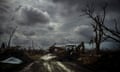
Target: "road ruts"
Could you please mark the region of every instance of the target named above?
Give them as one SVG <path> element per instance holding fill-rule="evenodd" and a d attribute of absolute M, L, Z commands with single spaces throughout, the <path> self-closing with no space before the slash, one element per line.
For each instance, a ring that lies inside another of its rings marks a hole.
<path fill-rule="evenodd" d="M 88 69 L 81 66 L 77 67 L 79 66 L 75 64 L 70 62 L 65 62 L 55 61 L 49 60 L 51 61 L 36 61 L 30 64 L 22 70 L 19 72 L 94 72 L 90 70 L 88 70 Z"/>

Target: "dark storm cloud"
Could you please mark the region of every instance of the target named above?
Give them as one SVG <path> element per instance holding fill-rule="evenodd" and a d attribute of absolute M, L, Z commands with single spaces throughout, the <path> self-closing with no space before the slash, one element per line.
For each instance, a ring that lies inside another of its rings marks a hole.
<path fill-rule="evenodd" d="M 80 25 L 80 26 L 76 27 L 76 29 L 74 30 L 76 34 L 80 36 L 83 36 L 84 38 L 86 38 L 86 41 L 89 41 L 94 35 L 93 35 L 93 30 L 92 30 L 92 27 L 88 25 Z M 85 39 L 84 40 L 85 40 Z"/>
<path fill-rule="evenodd" d="M 42 23 L 42 24 L 45 24 L 49 22 L 49 16 L 47 12 L 43 12 L 42 10 L 36 8 L 33 8 L 33 7 L 25 7 L 21 9 L 21 13 L 20 13 L 20 16 L 17 17 L 20 17 L 19 19 L 21 20 L 19 22 L 20 22 L 20 24 L 24 24 L 24 25 L 33 25 L 37 23 Z M 21 17 L 20 16 L 21 16 Z"/>
<path fill-rule="evenodd" d="M 7 38 L 16 25 L 19 27 L 16 32 L 13 38 L 13 44 L 18 45 L 31 45 L 31 40 L 33 40 L 37 45 L 37 42 L 39 46 L 49 46 L 56 42 L 59 44 L 75 43 L 77 41 L 85 41 L 87 42 L 89 40 L 93 33 L 92 32 L 91 27 L 89 27 L 89 23 L 92 22 L 89 18 L 84 16 L 80 16 L 82 12 L 80 11 L 85 7 L 86 3 L 87 2 L 91 0 L 9 0 L 11 1 L 7 0 L 12 3 L 14 4 L 3 3 L 5 4 L 0 4 L 1 5 L 0 8 L 0 34 L 4 36 L 2 38 L 4 39 Z M 119 0 L 108 0 L 111 8 L 110 10 L 109 8 L 109 12 L 111 11 L 114 17 L 120 13 L 116 14 L 116 12 L 120 11 L 118 9 L 119 3 L 118 5 Z M 96 5 L 101 5 L 101 3 L 105 1 L 105 0 L 95 0 L 97 1 Z M 108 14 L 110 15 L 106 17 L 109 22 L 110 19 L 108 18 L 111 18 L 111 14 Z M 9 11 L 9 9 L 13 10 L 15 11 Z M 4 1 L 6 0 L 1 0 Z M 6 6 L 9 5 L 11 6 Z M 9 19 L 12 18 L 14 19 Z M 5 37 L 4 34 L 6 35 Z"/>
<path fill-rule="evenodd" d="M 120 0 L 109 0 L 109 4 L 111 11 L 119 11 L 120 13 Z"/>
<path fill-rule="evenodd" d="M 2 26 L 0 29 L 0 33 L 3 34 L 10 34 L 11 32 L 14 28 L 10 26 L 7 26 L 7 29 L 6 26 Z"/>
<path fill-rule="evenodd" d="M 85 1 L 88 1 L 86 0 L 82 1 L 84 0 L 52 0 L 55 2 L 64 2 L 70 5 L 81 4 Z"/>
<path fill-rule="evenodd" d="M 70 7 L 74 5 L 78 5 L 78 8 L 79 12 L 82 6 L 83 8 L 86 4 L 91 2 L 94 1 L 97 6 L 102 5 L 106 2 L 107 2 L 110 9 L 110 11 L 117 11 L 115 12 L 120 11 L 120 0 L 53 0 L 54 2 L 65 3 L 69 5 Z"/>
<path fill-rule="evenodd" d="M 51 26 L 49 26 L 46 28 L 50 31 L 53 31 L 55 29 Z"/>
<path fill-rule="evenodd" d="M 35 32 L 33 31 L 30 32 L 26 31 L 21 32 L 26 36 L 31 36 L 35 35 Z"/>
<path fill-rule="evenodd" d="M 12 41 L 13 46 L 14 45 L 18 45 L 19 47 L 19 45 L 24 46 L 28 46 L 26 47 L 30 46 L 31 42 L 31 40 L 27 39 L 25 39 L 15 36 Z"/>
<path fill-rule="evenodd" d="M 6 1 L 8 0 L 0 0 L 0 35 L 5 34 L 10 34 L 10 31 L 13 29 L 9 22 L 10 18 L 9 19 L 10 14 L 9 16 L 10 12 L 10 6 L 8 2 Z"/>
<path fill-rule="evenodd" d="M 0 22 L 4 22 L 6 19 L 6 18 L 5 14 L 8 13 L 8 6 L 4 3 L 6 2 L 0 1 Z"/>
<path fill-rule="evenodd" d="M 49 30 L 47 30 L 47 27 L 46 29 L 42 29 L 36 30 L 36 32 L 35 33 L 39 35 L 43 36 L 47 34 L 48 34 Z"/>
<path fill-rule="evenodd" d="M 2 2 L 0 2 L 0 13 L 3 14 L 3 13 L 8 12 L 9 6 L 8 6 Z"/>

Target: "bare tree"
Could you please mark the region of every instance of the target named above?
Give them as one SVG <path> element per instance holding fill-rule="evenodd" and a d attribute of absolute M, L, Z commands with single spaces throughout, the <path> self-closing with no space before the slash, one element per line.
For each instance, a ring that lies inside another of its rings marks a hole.
<path fill-rule="evenodd" d="M 82 13 L 86 13 L 84 14 L 90 17 L 91 20 L 92 18 L 93 22 L 92 24 L 91 22 L 92 28 L 93 26 L 95 36 L 94 37 L 92 41 L 95 43 L 96 54 L 97 53 L 101 52 L 100 51 L 100 45 L 104 36 L 104 34 L 103 27 L 106 15 L 106 13 L 107 3 L 106 3 L 102 6 L 101 7 L 101 13 L 97 13 L 96 6 L 95 7 L 95 2 L 90 2 L 92 3 L 88 3 L 85 8 L 86 9 L 81 10 L 84 12 Z"/>
<path fill-rule="evenodd" d="M 89 16 L 89 18 L 93 20 L 94 23 L 91 24 L 94 30 L 95 36 L 92 40 L 89 40 L 94 43 L 95 43 L 96 52 L 99 53 L 100 49 L 100 45 L 102 41 L 104 41 L 108 39 L 111 39 L 119 43 L 120 43 L 120 32 L 118 28 L 118 24 L 117 19 L 114 19 L 114 25 L 113 23 L 114 26 L 113 27 L 114 29 L 109 28 L 109 26 L 105 25 L 105 21 L 107 13 L 106 10 L 108 6 L 108 3 L 104 2 L 103 6 L 100 6 L 100 10 L 101 9 L 98 14 L 97 10 L 98 12 L 96 5 L 95 7 L 95 2 L 91 2 L 87 3 L 87 4 L 85 8 L 85 9 L 82 10 L 85 15 Z"/>
<path fill-rule="evenodd" d="M 9 38 L 7 47 L 10 47 L 11 46 L 11 42 L 12 38 L 14 35 L 17 29 L 17 27 L 14 29 L 13 30 L 11 33 Z"/>
<path fill-rule="evenodd" d="M 120 43 L 120 32 L 119 32 L 117 19 L 114 19 L 114 29 L 111 29 L 104 25 L 102 25 L 103 29 L 107 32 L 104 32 L 104 35 L 107 37 L 105 38 L 109 38 L 119 43 Z"/>

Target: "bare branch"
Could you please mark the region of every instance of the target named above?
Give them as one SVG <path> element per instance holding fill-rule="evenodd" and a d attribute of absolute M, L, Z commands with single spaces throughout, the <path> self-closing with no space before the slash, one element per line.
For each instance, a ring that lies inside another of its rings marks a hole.
<path fill-rule="evenodd" d="M 10 47 L 11 41 L 13 36 L 17 29 L 17 26 L 12 32 L 9 38 L 7 47 Z"/>
<path fill-rule="evenodd" d="M 116 39 L 116 38 L 109 35 L 105 34 L 106 37 L 112 39 L 117 42 L 120 43 L 120 39 Z"/>

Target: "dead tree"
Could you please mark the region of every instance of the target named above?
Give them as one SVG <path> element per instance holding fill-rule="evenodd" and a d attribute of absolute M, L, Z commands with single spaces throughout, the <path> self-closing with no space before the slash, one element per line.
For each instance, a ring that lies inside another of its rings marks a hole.
<path fill-rule="evenodd" d="M 14 30 L 13 28 L 12 34 L 11 32 L 8 42 L 7 47 L 10 47 L 11 46 L 11 42 L 12 38 L 14 35 L 17 29 L 17 26 Z"/>
<path fill-rule="evenodd" d="M 102 25 L 103 29 L 107 32 L 104 32 L 104 35 L 107 37 L 105 38 L 109 38 L 113 40 L 118 43 L 120 43 L 120 32 L 118 28 L 118 24 L 117 19 L 114 19 L 114 30 L 107 27 L 108 26 Z"/>
<path fill-rule="evenodd" d="M 94 35 L 93 41 L 95 44 L 96 53 L 98 54 L 100 51 L 100 46 L 104 35 L 103 31 L 103 27 L 102 27 L 104 24 L 105 19 L 106 15 L 106 13 L 107 3 L 103 4 L 105 5 L 101 7 L 102 12 L 100 13 L 95 12 L 98 11 L 96 9 L 95 2 L 91 2 L 93 3 L 88 3 L 85 8 L 85 9 L 82 10 L 85 15 L 89 16 L 89 18 L 93 20 L 93 23 L 90 24 L 92 25 L 95 36 Z"/>

